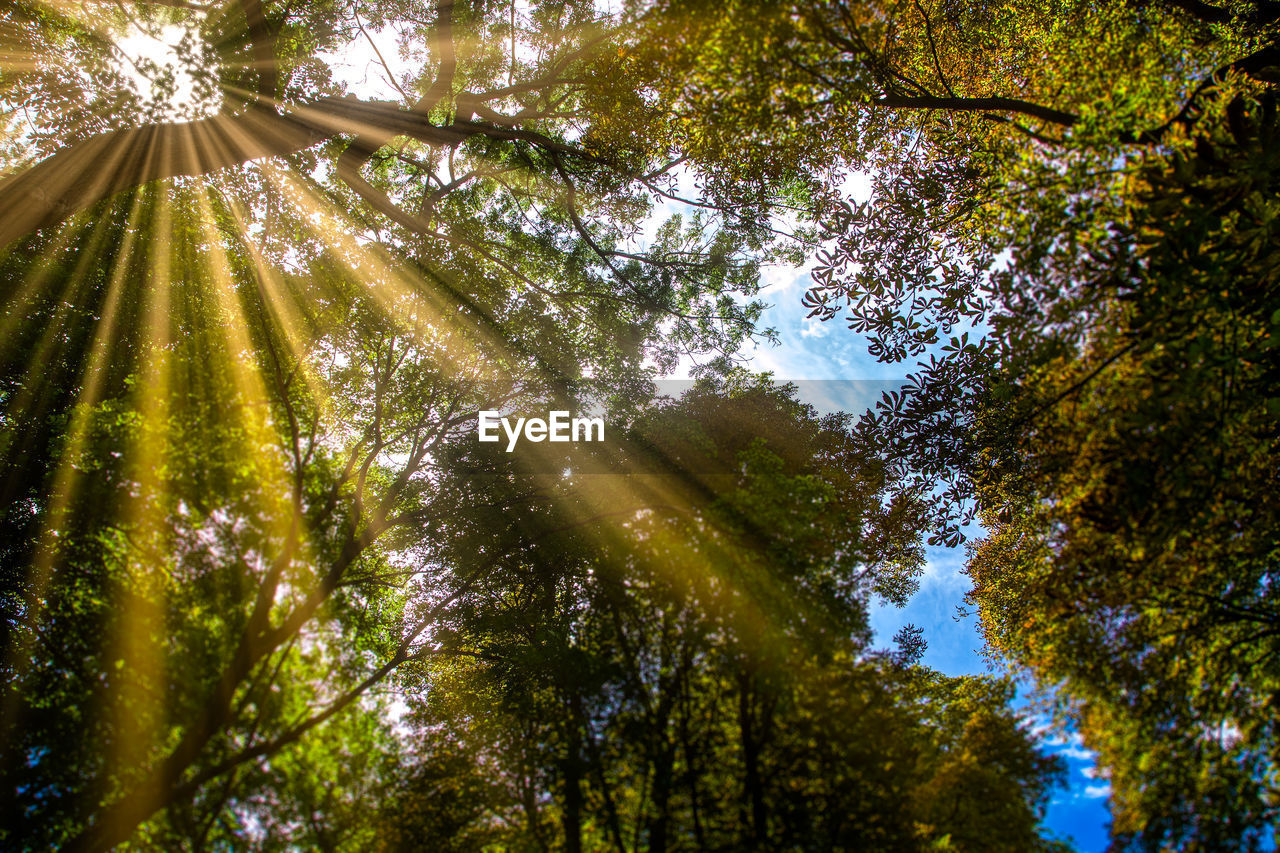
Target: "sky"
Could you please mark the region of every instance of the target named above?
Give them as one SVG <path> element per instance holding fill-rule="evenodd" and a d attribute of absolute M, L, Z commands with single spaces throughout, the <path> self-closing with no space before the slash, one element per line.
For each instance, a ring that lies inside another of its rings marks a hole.
<path fill-rule="evenodd" d="M 866 353 L 865 341 L 838 318 L 825 322 L 807 318 L 800 299 L 811 282 L 805 269 L 774 266 L 764 269 L 765 288 L 759 297 L 768 304 L 760 325 L 777 329 L 777 343 L 759 342 L 748 351 L 748 366 L 784 381 L 799 381 L 800 396 L 822 411 L 841 409 L 856 413 L 873 404 L 883 391 L 905 375 L 909 365 L 880 365 Z M 929 644 L 922 663 L 948 675 L 1000 673 L 1000 665 L 984 658 L 976 618 L 959 614 L 969 584 L 963 573 L 964 549 L 928 548 L 926 569 L 918 593 L 902 608 L 877 604 L 870 615 L 878 646 L 890 646 L 897 630 L 909 622 L 921 627 Z M 1046 751 L 1063 757 L 1068 769 L 1067 786 L 1054 793 L 1046 819 L 1047 828 L 1057 837 L 1072 842 L 1081 853 L 1100 853 L 1107 847 L 1107 801 L 1109 785 L 1097 777 L 1093 753 L 1083 747 L 1078 733 L 1050 729 L 1042 717 L 1030 714 L 1031 685 L 1024 686 L 1021 700 L 1028 709 L 1028 724 L 1036 730 Z M 399 94 L 388 79 L 386 64 L 398 78 L 410 70 L 414 59 L 402 55 L 393 32 L 370 29 L 366 37 L 327 57 L 336 78 L 346 83 L 350 92 L 366 98 L 394 98 Z M 849 195 L 859 202 L 871 196 L 870 176 L 856 173 L 844 185 Z M 646 231 L 650 237 L 659 224 L 680 207 L 668 203 L 656 211 Z M 142 37 L 134 49 L 160 60 L 159 50 Z M 687 377 L 688 363 L 678 373 Z"/>
<path fill-rule="evenodd" d="M 786 381 L 799 381 L 800 395 L 820 410 L 860 411 L 876 402 L 883 391 L 905 375 L 904 365 L 882 365 L 867 355 L 865 341 L 838 318 L 825 322 L 807 317 L 800 300 L 811 281 L 805 268 L 773 266 L 762 271 L 765 285 L 760 297 L 768 305 L 760 326 L 777 330 L 778 343 L 758 342 L 750 349 L 748 367 Z M 983 656 L 976 618 L 957 615 L 969 585 L 963 573 L 964 549 L 930 548 L 919 591 L 904 608 L 876 604 L 871 614 L 877 645 L 889 646 L 896 631 L 908 622 L 923 628 L 928 647 L 922 663 L 948 675 L 987 674 L 1000 670 Z M 1045 821 L 1055 836 L 1071 841 L 1081 853 L 1100 853 L 1107 847 L 1107 782 L 1096 777 L 1094 755 L 1082 746 L 1078 733 L 1051 730 L 1038 717 L 1029 721 L 1040 732 L 1044 749 L 1065 759 L 1068 770 L 1067 787 L 1054 793 Z M 377 42 L 383 59 L 397 75 L 409 69 L 390 32 L 371 31 L 367 42 L 355 44 L 331 58 L 339 64 L 351 90 L 366 97 L 393 97 L 385 69 L 368 42 Z M 870 175 L 854 174 L 844 185 L 850 197 L 860 202 L 871 196 Z M 650 237 L 669 214 L 682 211 L 669 202 L 656 211 L 645 231 Z M 681 194 L 691 198 L 695 189 L 684 185 Z M 688 363 L 677 375 L 687 375 Z"/>
<path fill-rule="evenodd" d="M 864 340 L 837 317 L 824 323 L 807 317 L 800 298 L 811 282 L 804 269 L 772 269 L 765 274 L 770 283 L 762 296 L 768 304 L 761 325 L 778 330 L 778 344 L 761 343 L 754 348 L 748 365 L 755 370 L 772 372 L 778 380 L 797 382 L 800 397 L 822 411 L 838 408 L 856 413 L 875 402 L 881 391 L 905 375 L 907 365 L 881 365 L 867 355 Z M 986 659 L 976 617 L 959 615 L 970 583 L 962 572 L 965 560 L 964 548 L 927 548 L 927 566 L 917 594 L 902 608 L 881 604 L 872 607 L 871 620 L 877 646 L 891 647 L 893 635 L 908 622 L 922 628 L 928 644 L 922 663 L 947 675 L 1000 673 L 1001 666 Z M 1067 786 L 1054 793 L 1045 824 L 1056 837 L 1071 841 L 1081 853 L 1101 853 L 1108 844 L 1107 780 L 1097 778 L 1094 754 L 1083 747 L 1079 733 L 1049 729 L 1042 716 L 1028 721 L 1039 731 L 1044 749 L 1065 759 L 1068 771 Z M 870 190 L 863 182 L 852 194 L 865 198 Z M 1030 702 L 1030 684 L 1022 688 L 1023 702 Z"/>

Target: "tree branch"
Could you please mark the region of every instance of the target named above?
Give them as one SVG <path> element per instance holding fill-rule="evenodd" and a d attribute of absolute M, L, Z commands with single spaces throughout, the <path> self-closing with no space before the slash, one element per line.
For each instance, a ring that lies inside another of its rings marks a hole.
<path fill-rule="evenodd" d="M 1165 0 L 1166 4 L 1186 13 L 1192 17 L 1203 22 L 1213 24 L 1227 24 L 1236 19 L 1256 25 L 1266 25 L 1280 20 L 1280 4 L 1271 0 L 1254 0 L 1254 9 L 1251 13 L 1240 15 L 1233 14 L 1230 10 L 1197 0 Z"/>
<path fill-rule="evenodd" d="M 388 139 L 401 134 L 431 145 L 451 146 L 474 136 L 526 141 L 550 151 L 595 160 L 592 155 L 539 133 L 473 121 L 436 126 L 423 115 L 390 102 L 329 98 L 297 106 L 283 116 L 262 108 L 190 122 L 158 123 L 141 128 L 111 131 L 74 143 L 22 172 L 0 181 L 0 248 L 37 230 L 57 224 L 113 194 L 153 181 L 181 176 L 199 176 L 261 158 L 288 155 L 339 135 L 353 133 Z"/>
<path fill-rule="evenodd" d="M 54 225 L 116 193 L 152 181 L 180 176 L 202 175 L 263 157 L 285 155 L 311 146 L 329 136 L 291 117 L 279 116 L 260 108 L 236 115 L 221 115 L 194 122 L 166 123 L 99 134 L 69 146 L 29 168 L 0 181 L 0 246 L 5 246 L 38 229 Z"/>
<path fill-rule="evenodd" d="M 1065 127 L 1073 126 L 1079 119 L 1078 115 L 1016 98 L 1000 97 L 941 97 L 921 95 L 919 96 L 891 95 L 869 100 L 872 105 L 897 109 L 920 110 L 938 109 L 959 112 L 1001 112 L 1022 114 Z"/>
<path fill-rule="evenodd" d="M 239 6 L 246 20 L 247 33 L 253 58 L 253 67 L 257 76 L 257 92 L 261 101 L 273 102 L 278 98 L 279 76 L 275 52 L 276 39 L 265 18 L 262 0 L 240 0 Z"/>
<path fill-rule="evenodd" d="M 436 78 L 423 96 L 411 107 L 411 112 L 425 116 L 442 103 L 452 90 L 457 69 L 456 52 L 453 33 L 453 20 L 454 0 L 439 0 L 436 9 L 436 16 L 430 41 L 431 51 L 439 53 L 440 57 Z M 388 133 L 365 133 L 357 136 L 339 158 L 337 165 L 337 175 L 352 186 L 352 180 L 363 181 L 358 174 L 376 151 L 388 143 L 395 135 Z"/>

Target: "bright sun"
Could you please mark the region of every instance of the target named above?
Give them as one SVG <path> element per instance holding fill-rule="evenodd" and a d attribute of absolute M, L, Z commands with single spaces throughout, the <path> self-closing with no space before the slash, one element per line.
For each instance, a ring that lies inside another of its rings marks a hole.
<path fill-rule="evenodd" d="M 144 29 L 134 24 L 114 42 L 119 52 L 118 66 L 143 103 L 166 118 L 198 118 L 216 112 L 217 104 L 210 86 L 201 79 L 212 75 L 212 59 L 198 28 L 178 23 L 152 25 Z"/>

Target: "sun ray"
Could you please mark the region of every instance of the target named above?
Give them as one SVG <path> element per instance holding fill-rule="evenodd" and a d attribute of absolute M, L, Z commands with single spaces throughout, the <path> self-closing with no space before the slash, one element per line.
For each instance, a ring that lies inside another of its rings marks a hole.
<path fill-rule="evenodd" d="M 292 359 L 295 369 L 302 378 L 315 405 L 322 408 L 328 394 L 312 363 L 312 342 L 307 339 L 313 322 L 307 318 L 293 288 L 285 282 L 279 270 L 267 260 L 250 235 L 250 225 L 242 208 L 228 193 L 220 193 L 220 201 L 233 219 L 241 236 L 240 245 L 251 261 L 254 277 L 259 289 L 261 303 L 268 311 Z"/>
<path fill-rule="evenodd" d="M 110 707 L 103 710 L 114 717 L 113 729 L 119 734 L 113 740 L 107 760 L 119 768 L 144 766 L 164 729 L 159 723 L 166 711 L 161 680 L 164 672 L 166 643 L 164 616 L 172 576 L 170 570 L 171 538 L 167 533 L 170 500 L 166 493 L 172 431 L 172 283 L 176 275 L 172 249 L 176 239 L 170 191 L 162 184 L 155 193 L 156 202 L 146 228 L 153 236 L 143 248 L 147 263 L 141 321 L 143 351 L 139 354 L 138 380 L 133 386 L 132 407 L 140 416 L 124 452 L 132 494 L 123 503 L 115 523 L 124 533 L 128 543 L 117 556 L 118 569 L 113 596 L 114 628 L 103 641 L 107 660 L 123 662 L 117 669 L 121 680 Z"/>
<path fill-rule="evenodd" d="M 215 331 L 219 339 L 218 355 L 226 361 L 218 367 L 228 373 L 237 398 L 236 406 L 245 436 L 244 452 L 265 468 L 260 474 L 263 478 L 258 497 L 280 543 L 288 541 L 298 532 L 291 529 L 303 522 L 293 510 L 293 478 L 279 454 L 262 450 L 277 446 L 279 434 L 273 420 L 271 397 L 260 366 L 254 358 L 257 348 L 248 332 L 249 323 L 233 266 L 226 250 L 207 187 L 201 186 L 195 194 L 197 226 L 204 236 L 203 244 L 209 277 L 209 289 L 220 316 Z"/>
<path fill-rule="evenodd" d="M 23 629 L 10 647 L 10 664 L 18 674 L 24 672 L 31 659 L 30 649 L 37 637 L 46 591 L 57 565 L 60 541 L 64 535 L 83 469 L 83 459 L 96 408 L 100 402 L 118 338 L 123 304 L 122 294 L 127 285 L 144 204 L 144 192 L 133 195 L 127 216 L 127 221 L 105 290 L 100 317 L 96 321 L 81 376 L 79 392 L 71 408 L 65 443 L 59 455 L 48 493 L 49 497 L 37 545 L 24 589 Z"/>
<path fill-rule="evenodd" d="M 410 328 L 439 336 L 453 330 L 465 330 L 466 335 L 452 335 L 453 346 L 462 348 L 450 354 L 460 361 L 470 363 L 479 361 L 485 353 L 491 358 L 512 352 L 509 343 L 494 328 L 481 325 L 441 297 L 441 286 L 374 247 L 367 245 L 355 236 L 358 230 L 343 211 L 309 185 L 301 176 L 286 172 L 269 163 L 264 163 L 261 170 L 296 207 L 303 222 L 346 268 L 355 281 L 360 282 L 364 291 L 391 316 L 409 310 L 415 318 L 425 320 L 425 326 L 415 322 Z M 448 371 L 451 362 L 440 365 Z M 423 344 L 439 343 L 424 339 Z M 499 378 L 495 372 L 490 379 Z"/>

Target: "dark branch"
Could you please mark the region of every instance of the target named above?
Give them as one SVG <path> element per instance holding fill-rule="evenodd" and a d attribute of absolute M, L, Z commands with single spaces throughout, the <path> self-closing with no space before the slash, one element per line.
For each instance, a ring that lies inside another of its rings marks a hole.
<path fill-rule="evenodd" d="M 298 106 L 283 116 L 262 108 L 190 122 L 160 123 L 141 128 L 102 133 L 71 145 L 22 172 L 0 181 L 0 248 L 37 230 L 57 224 L 113 194 L 154 181 L 173 177 L 204 175 L 257 159 L 294 153 L 339 135 L 356 133 L 374 138 L 406 136 L 430 145 L 452 146 L 474 136 L 525 141 L 555 153 L 595 160 L 583 151 L 536 132 L 470 121 L 437 126 L 417 112 L 404 110 L 396 103 L 333 98 Z M 344 178 L 354 170 L 343 168 Z"/>
<path fill-rule="evenodd" d="M 945 110 L 957 112 L 997 112 L 1021 114 L 1065 127 L 1071 127 L 1080 119 L 1077 115 L 1016 98 L 1000 97 L 939 97 L 924 95 L 905 96 L 901 95 L 888 95 L 870 100 L 872 105 L 906 110 Z"/>

